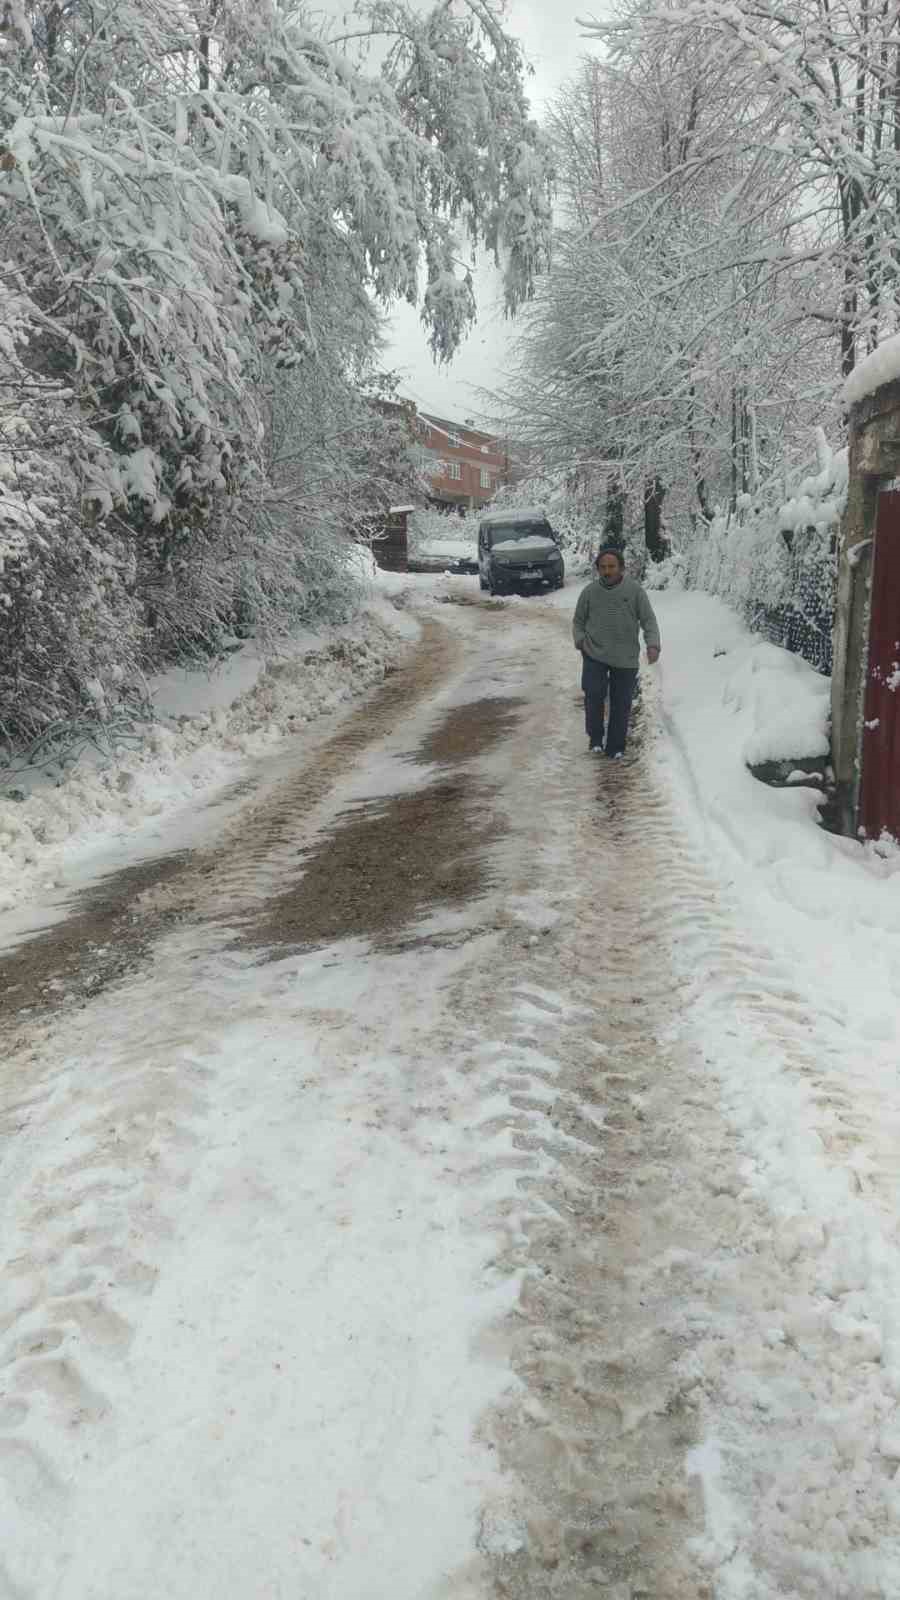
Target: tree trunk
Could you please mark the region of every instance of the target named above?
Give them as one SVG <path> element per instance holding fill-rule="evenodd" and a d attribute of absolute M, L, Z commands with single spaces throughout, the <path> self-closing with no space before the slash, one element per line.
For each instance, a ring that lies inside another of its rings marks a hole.
<path fill-rule="evenodd" d="M 604 524 L 604 541 L 622 547 L 624 543 L 625 491 L 621 475 L 617 470 L 608 475 L 606 490 L 606 506 Z"/>
<path fill-rule="evenodd" d="M 732 382 L 731 391 L 731 434 L 730 457 L 730 516 L 734 515 L 736 511 L 737 497 L 737 465 L 738 443 L 738 416 L 736 387 Z"/>
<path fill-rule="evenodd" d="M 689 439 L 696 492 L 702 516 L 707 523 L 712 522 L 712 513 L 707 499 L 705 477 L 703 471 L 701 455 L 697 443 L 694 423 L 695 409 L 695 387 L 692 382 L 689 389 Z"/>
<path fill-rule="evenodd" d="M 662 510 L 665 493 L 665 487 L 659 477 L 655 475 L 646 480 L 644 492 L 644 522 L 645 542 L 648 555 L 652 561 L 659 562 L 667 558 L 671 550 L 670 543 L 662 528 Z"/>

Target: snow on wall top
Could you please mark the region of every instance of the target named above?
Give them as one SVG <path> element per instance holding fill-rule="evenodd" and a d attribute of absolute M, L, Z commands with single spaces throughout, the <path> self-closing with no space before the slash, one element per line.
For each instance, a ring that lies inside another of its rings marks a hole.
<path fill-rule="evenodd" d="M 843 399 L 848 405 L 857 402 L 883 385 L 900 378 L 900 334 L 896 334 L 882 342 L 870 355 L 863 359 L 846 380 L 843 389 Z"/>

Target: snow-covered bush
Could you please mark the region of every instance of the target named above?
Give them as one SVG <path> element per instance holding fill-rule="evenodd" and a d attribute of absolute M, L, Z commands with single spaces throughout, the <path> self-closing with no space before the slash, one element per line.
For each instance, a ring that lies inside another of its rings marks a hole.
<path fill-rule="evenodd" d="M 847 451 L 832 452 L 821 429 L 816 431 L 818 470 L 804 476 L 788 499 L 741 496 L 734 515 L 717 511 L 709 527 L 700 526 L 686 541 L 681 553 L 690 585 L 725 598 L 753 628 L 799 654 L 824 673 L 831 670 L 836 536 L 847 493 Z"/>
<path fill-rule="evenodd" d="M 39 377 L 27 365 L 30 348 L 41 339 L 42 321 L 26 291 L 8 278 L 0 286 L 0 745 L 32 740 L 54 724 L 85 715 L 102 721 L 131 689 L 142 653 L 142 615 L 135 599 L 135 561 L 130 532 L 113 518 L 99 518 L 84 497 L 83 462 L 91 466 L 109 459 L 103 440 L 83 421 L 67 387 L 51 377 Z"/>
<path fill-rule="evenodd" d="M 661 562 L 645 564 L 644 579 L 646 587 L 654 590 L 679 589 L 685 588 L 688 576 L 686 558 L 681 552 L 674 551 Z"/>

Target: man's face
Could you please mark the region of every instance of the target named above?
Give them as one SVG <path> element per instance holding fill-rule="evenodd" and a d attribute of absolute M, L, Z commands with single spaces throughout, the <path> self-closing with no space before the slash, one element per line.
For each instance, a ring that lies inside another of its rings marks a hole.
<path fill-rule="evenodd" d="M 597 564 L 600 580 L 610 587 L 622 579 L 622 568 L 617 558 L 612 554 L 601 555 Z"/>

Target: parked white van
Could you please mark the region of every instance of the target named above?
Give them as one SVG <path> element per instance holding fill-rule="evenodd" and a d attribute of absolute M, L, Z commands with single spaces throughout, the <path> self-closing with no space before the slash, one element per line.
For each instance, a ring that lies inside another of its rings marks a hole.
<path fill-rule="evenodd" d="M 493 594 L 509 593 L 515 590 L 559 589 L 564 584 L 564 560 L 555 534 L 541 507 L 488 513 L 480 522 L 478 540 L 479 587 Z"/>

